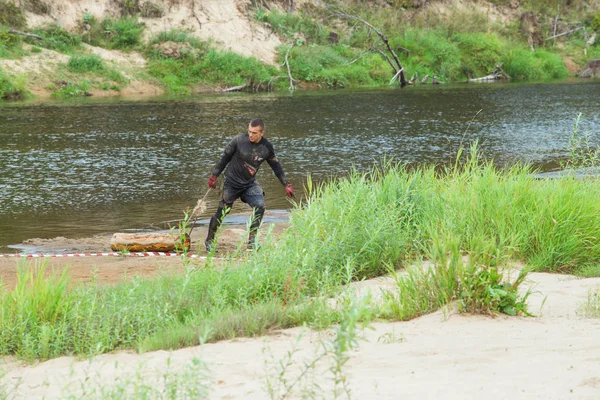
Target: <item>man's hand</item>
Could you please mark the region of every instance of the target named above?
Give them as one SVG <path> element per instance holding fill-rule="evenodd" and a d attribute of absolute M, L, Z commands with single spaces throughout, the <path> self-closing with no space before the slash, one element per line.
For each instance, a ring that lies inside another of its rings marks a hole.
<path fill-rule="evenodd" d="M 295 192 L 291 184 L 289 182 L 285 187 L 286 196 L 289 198 L 295 197 L 294 196 Z"/>
<path fill-rule="evenodd" d="M 208 181 L 208 186 L 213 189 L 216 189 L 217 187 L 217 182 L 216 184 L 217 178 L 217 176 L 213 175 L 212 174 Z"/>

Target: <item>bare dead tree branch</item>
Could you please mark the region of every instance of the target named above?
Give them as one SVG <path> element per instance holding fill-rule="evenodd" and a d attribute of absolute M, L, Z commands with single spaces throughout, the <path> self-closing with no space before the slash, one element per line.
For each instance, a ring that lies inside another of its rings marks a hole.
<path fill-rule="evenodd" d="M 292 44 L 288 46 L 288 49 L 285 58 L 285 65 L 287 66 L 287 70 L 290 84 L 289 88 L 292 93 L 295 89 L 294 84 L 294 80 L 291 74 L 291 71 L 289 61 L 289 54 L 293 46 L 293 44 Z"/>
<path fill-rule="evenodd" d="M 403 68 L 397 55 L 389 43 L 389 41 L 385 34 L 368 22 L 361 18 L 354 15 L 349 14 L 343 11 L 332 10 L 334 15 L 345 19 L 357 21 L 368 27 L 372 31 L 376 33 L 384 43 L 386 47 L 388 52 L 392 55 L 396 65 L 395 67 L 392 63 L 387 55 L 386 58 L 392 67 L 395 75 L 400 70 L 400 83 L 402 87 L 408 84 L 404 73 Z"/>

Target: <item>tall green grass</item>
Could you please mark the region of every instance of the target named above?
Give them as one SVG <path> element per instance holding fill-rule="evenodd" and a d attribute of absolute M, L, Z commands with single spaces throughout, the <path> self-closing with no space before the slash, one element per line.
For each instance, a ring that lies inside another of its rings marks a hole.
<path fill-rule="evenodd" d="M 515 80 L 547 80 L 567 77 L 568 73 L 562 60 L 563 50 L 552 48 L 539 48 L 533 53 L 529 48 L 525 36 L 520 33 L 516 23 L 506 27 L 474 7 L 450 7 L 447 13 L 422 12 L 405 24 L 398 25 L 395 21 L 408 19 L 401 9 L 392 7 L 370 8 L 356 5 L 349 13 L 364 19 L 385 33 L 391 45 L 397 52 L 408 75 L 436 75 L 443 81 L 461 81 L 491 73 L 497 64 L 504 63 L 504 69 Z M 297 79 L 327 87 L 335 87 L 388 85 L 393 73 L 385 58 L 376 49 L 386 51 L 381 39 L 363 24 L 350 19 L 340 19 L 333 11 L 325 18 L 307 8 L 293 14 L 257 9 L 256 18 L 269 24 L 274 32 L 280 35 L 286 44 L 279 49 L 279 56 L 282 63 L 288 51 L 288 44 L 294 45 L 289 58 L 292 75 Z M 331 31 L 338 33 L 339 44 L 328 43 L 328 35 Z M 584 44 L 580 43 L 578 47 L 580 53 Z M 411 54 L 405 53 L 403 49 L 407 49 Z"/>
<path fill-rule="evenodd" d="M 30 95 L 26 89 L 26 77 L 22 75 L 15 78 L 6 74 L 2 68 L 0 68 L 0 100 L 21 100 L 26 98 Z"/>
<path fill-rule="evenodd" d="M 52 23 L 45 26 L 34 28 L 32 32 L 43 38 L 43 40 L 28 38 L 27 41 L 32 44 L 66 54 L 71 54 L 78 50 L 81 46 L 82 40 L 80 36 L 71 33 L 56 23 Z"/>
<path fill-rule="evenodd" d="M 110 18 L 106 18 L 101 21 L 90 15 L 86 15 L 84 21 L 90 28 L 83 36 L 83 41 L 92 45 L 109 49 L 114 49 L 131 50 L 141 45 L 142 39 L 142 34 L 145 28 L 144 24 L 138 21 L 137 17 L 126 17 L 116 20 Z"/>
<path fill-rule="evenodd" d="M 536 179 L 528 166 L 522 165 L 500 170 L 490 161 L 481 160 L 474 145 L 467 157 L 458 157 L 456 166 L 440 171 L 431 166 L 408 170 L 389 161 L 367 173 L 352 172 L 347 176 L 319 186 L 307 181 L 308 198 L 292 212 L 289 229 L 277 240 L 267 237 L 261 249 L 245 262 L 215 268 L 210 261 L 205 269 L 192 266 L 181 276 L 167 276 L 146 280 L 137 278 L 112 287 L 85 284 L 69 289 L 66 276 L 41 280 L 34 270 L 21 271 L 16 289 L 0 292 L 0 354 L 14 354 L 26 358 L 48 358 L 66 354 L 95 354 L 122 348 L 152 349 L 181 347 L 198 343 L 200 337 L 208 341 L 244 335 L 262 334 L 273 328 L 282 328 L 304 323 L 324 327 L 339 320 L 339 312 L 327 305 L 326 299 L 338 293 L 342 285 L 384 274 L 428 258 L 437 266 L 429 272 L 413 272 L 399 280 L 399 294 L 388 298 L 381 317 L 408 319 L 431 311 L 453 299 L 458 300 L 465 312 L 526 314 L 525 300 L 516 293 L 523 276 L 511 283 L 503 274 L 507 259 L 521 260 L 531 269 L 542 271 L 593 274 L 599 272 L 600 248 L 600 187 L 596 179 Z"/>
<path fill-rule="evenodd" d="M 185 32 L 175 30 L 162 33 L 152 38 L 146 52 L 150 58 L 148 69 L 149 74 L 159 80 L 166 88 L 168 92 L 175 94 L 185 94 L 191 92 L 196 85 L 205 84 L 232 86 L 247 84 L 251 86 L 266 85 L 277 72 L 275 68 L 264 64 L 253 57 L 245 57 L 229 51 L 221 51 L 213 48 L 209 43 L 201 41 Z M 164 55 L 153 46 L 167 41 L 188 44 L 180 53 L 180 58 L 171 58 Z"/>

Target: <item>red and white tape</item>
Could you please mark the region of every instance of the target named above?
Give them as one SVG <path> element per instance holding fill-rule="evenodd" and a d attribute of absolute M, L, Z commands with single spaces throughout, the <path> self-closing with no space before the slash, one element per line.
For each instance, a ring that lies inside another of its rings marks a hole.
<path fill-rule="evenodd" d="M 0 254 L 0 257 L 30 258 L 58 258 L 81 257 L 109 257 L 113 256 L 124 257 L 182 257 L 203 259 L 207 259 L 208 257 L 195 254 L 187 254 L 185 255 L 176 253 L 156 252 L 137 252 L 125 253 L 114 252 L 110 253 L 84 253 L 62 254 Z M 214 259 L 219 259 L 221 258 L 214 257 Z"/>

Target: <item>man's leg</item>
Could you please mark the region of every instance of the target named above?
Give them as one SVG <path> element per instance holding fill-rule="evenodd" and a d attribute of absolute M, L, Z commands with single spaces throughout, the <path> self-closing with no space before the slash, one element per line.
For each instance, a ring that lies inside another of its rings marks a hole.
<path fill-rule="evenodd" d="M 253 212 L 249 235 L 248 247 L 252 249 L 255 247 L 256 234 L 260 226 L 265 212 L 264 193 L 261 187 L 257 183 L 244 192 L 241 197 L 242 201 L 248 204 L 253 208 Z"/>
<path fill-rule="evenodd" d="M 209 224 L 207 237 L 205 241 L 206 250 L 210 252 L 215 243 L 215 236 L 217 231 L 224 219 L 227 214 L 231 208 L 238 195 L 235 191 L 225 186 L 224 189 L 222 200 L 219 202 L 218 207 L 214 215 L 212 216 Z"/>

